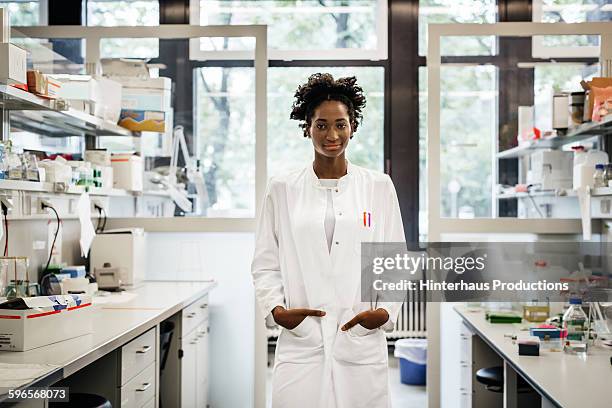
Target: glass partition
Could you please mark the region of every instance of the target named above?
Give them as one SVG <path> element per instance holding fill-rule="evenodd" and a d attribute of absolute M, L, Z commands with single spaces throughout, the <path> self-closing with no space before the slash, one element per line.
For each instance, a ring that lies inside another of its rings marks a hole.
<path fill-rule="evenodd" d="M 428 119 L 423 116 L 422 123 L 429 119 L 428 138 L 435 129 L 435 140 L 428 143 L 427 163 L 429 198 L 429 212 L 435 205 L 435 212 L 427 215 L 429 229 L 436 223 L 450 227 L 452 220 L 472 219 L 476 222 L 470 225 L 486 229 L 486 220 L 580 220 L 584 212 L 581 200 L 580 186 L 588 184 L 593 188 L 593 175 L 596 163 L 589 163 L 590 175 L 577 184 L 575 164 L 583 158 L 578 149 L 584 149 L 605 164 L 610 153 L 609 137 L 612 133 L 612 112 L 596 118 L 589 112 L 589 96 L 584 89 L 595 78 L 602 77 L 598 58 L 586 57 L 564 58 L 561 62 L 553 58 L 542 58 L 534 55 L 533 37 L 521 32 L 529 25 L 519 28 L 516 35 L 495 35 L 492 55 L 447 55 L 445 45 L 460 32 L 451 25 L 440 26 L 440 32 L 446 32 L 436 39 L 434 61 L 429 73 L 436 72 L 436 83 L 429 82 L 428 92 L 421 89 L 422 101 L 429 100 Z M 559 35 L 552 30 L 535 31 L 540 37 L 553 38 L 560 44 L 575 44 L 576 37 L 584 38 L 589 46 L 603 47 L 602 36 L 586 24 L 574 33 Z M 471 38 L 490 38 L 495 24 L 482 29 L 472 26 L 473 36 L 468 29 L 463 33 Z M 610 194 L 605 190 L 593 190 L 592 201 L 585 205 L 597 206 L 599 216 L 599 194 Z M 524 224 L 525 231 L 535 231 L 545 224 Z M 435 91 L 435 102 L 430 100 Z"/>

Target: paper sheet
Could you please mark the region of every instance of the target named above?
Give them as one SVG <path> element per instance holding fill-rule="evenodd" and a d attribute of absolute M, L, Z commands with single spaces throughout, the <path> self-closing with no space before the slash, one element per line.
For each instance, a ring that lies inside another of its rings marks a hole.
<path fill-rule="evenodd" d="M 128 302 L 136 298 L 138 295 L 137 293 L 129 292 L 120 292 L 118 293 L 113 293 L 109 295 L 105 296 L 94 296 L 92 300 L 94 304 L 116 304 Z"/>
<path fill-rule="evenodd" d="M 96 234 L 91 218 L 91 202 L 88 193 L 83 193 L 79 198 L 77 207 L 77 211 L 81 229 L 80 238 L 81 256 L 87 257 L 92 242 Z"/>
<path fill-rule="evenodd" d="M 591 213 L 591 193 L 589 185 L 584 187 L 580 187 L 577 191 L 580 209 L 582 225 L 583 239 L 586 240 L 592 240 Z"/>
<path fill-rule="evenodd" d="M 0 363 L 0 388 L 13 388 L 25 385 L 55 370 L 58 366 L 47 364 L 22 364 Z"/>

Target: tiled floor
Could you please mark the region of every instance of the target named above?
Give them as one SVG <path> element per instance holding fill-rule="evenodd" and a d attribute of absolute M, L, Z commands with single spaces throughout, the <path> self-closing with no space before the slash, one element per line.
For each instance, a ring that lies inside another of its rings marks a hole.
<path fill-rule="evenodd" d="M 392 406 L 394 408 L 423 408 L 427 406 L 426 386 L 411 386 L 400 383 L 400 376 L 399 371 L 398 360 L 390 354 L 389 359 L 389 372 Z M 272 352 L 269 355 L 269 365 L 267 373 L 266 392 L 266 400 L 270 408 L 272 364 L 274 358 Z"/>

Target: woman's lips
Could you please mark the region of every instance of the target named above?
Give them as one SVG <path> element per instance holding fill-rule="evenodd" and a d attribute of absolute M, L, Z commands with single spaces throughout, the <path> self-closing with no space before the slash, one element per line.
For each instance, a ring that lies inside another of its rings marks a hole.
<path fill-rule="evenodd" d="M 326 145 L 323 145 L 323 147 L 327 150 L 336 150 L 340 149 L 341 145 L 342 144 L 330 144 Z"/>

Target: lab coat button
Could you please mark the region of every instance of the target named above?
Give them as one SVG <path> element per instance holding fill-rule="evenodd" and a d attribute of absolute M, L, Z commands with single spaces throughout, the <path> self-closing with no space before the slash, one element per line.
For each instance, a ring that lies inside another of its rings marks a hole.
<path fill-rule="evenodd" d="M 339 245 L 339 242 L 337 241 L 334 243 L 337 245 Z"/>
<path fill-rule="evenodd" d="M 337 189 L 335 189 L 335 192 L 339 192 L 339 190 Z"/>

